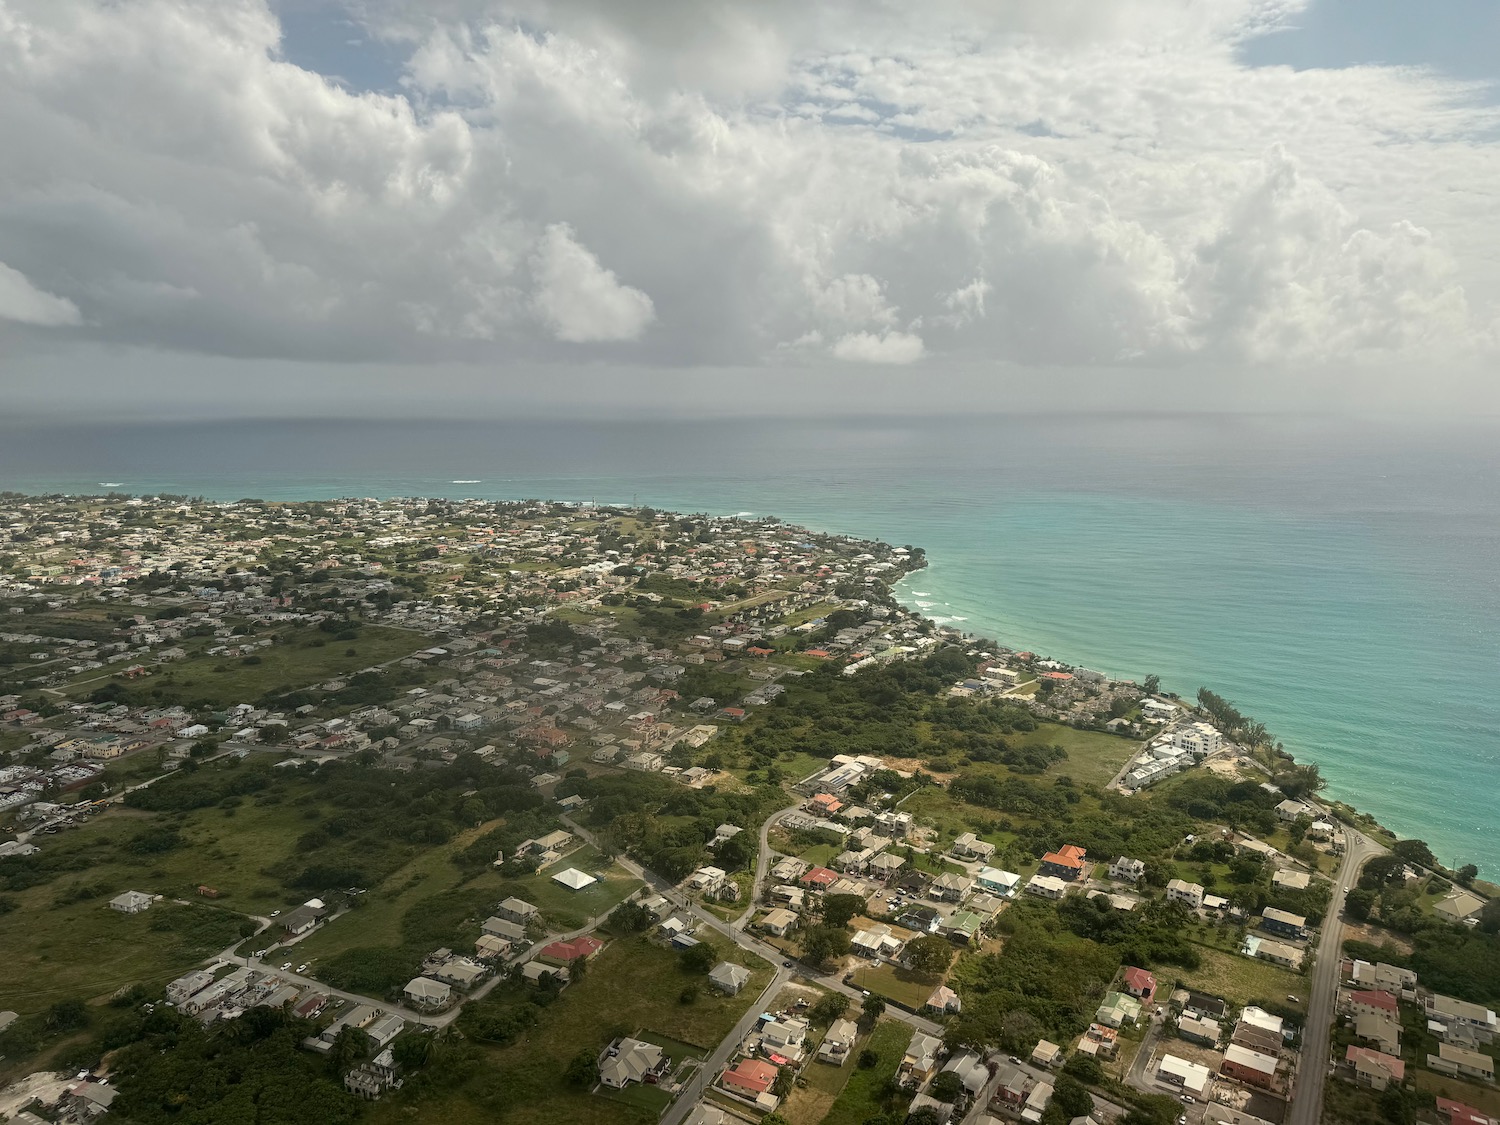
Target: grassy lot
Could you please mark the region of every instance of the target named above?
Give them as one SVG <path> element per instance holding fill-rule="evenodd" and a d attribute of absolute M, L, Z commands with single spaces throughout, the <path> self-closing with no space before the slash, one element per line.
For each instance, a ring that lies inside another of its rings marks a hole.
<path fill-rule="evenodd" d="M 51 890 L 37 887 L 21 896 L 22 906 L 0 918 L 0 990 L 6 1006 L 27 1015 L 59 1001 L 75 997 L 97 1002 L 132 982 L 157 988 L 185 972 L 206 957 L 237 941 L 241 918 L 229 912 L 199 905 L 186 907 L 161 902 L 141 914 L 123 915 L 108 908 L 108 899 L 123 888 L 113 888 L 97 899 L 51 907 Z M 46 906 L 28 901 L 38 889 L 44 893 Z"/>
<path fill-rule="evenodd" d="M 846 1065 L 852 1069 L 846 1084 L 823 1120 L 824 1125 L 858 1125 L 886 1111 L 886 1086 L 898 1068 L 911 1038 L 911 1030 L 898 1021 L 884 1020 L 879 1024 L 862 1048 L 874 1051 L 878 1058 L 875 1067 L 859 1068 L 857 1059 Z M 903 1116 L 910 1096 L 900 1094 L 899 1105 Z"/>
<path fill-rule="evenodd" d="M 368 1120 L 377 1125 L 421 1119 L 461 1125 L 522 1122 L 528 1125 L 643 1125 L 656 1120 L 662 1103 L 649 1094 L 622 1098 L 593 1095 L 566 1084 L 562 1075 L 569 1061 L 582 1049 L 603 1048 L 614 1036 L 642 1033 L 668 1046 L 669 1053 L 706 1052 L 723 1038 L 764 989 L 772 974 L 770 965 L 727 947 L 720 951 L 753 969 L 752 981 L 737 997 L 725 997 L 705 987 L 706 977 L 684 971 L 677 954 L 640 937 L 614 938 L 581 979 L 564 991 L 556 1002 L 538 1010 L 538 1023 L 517 1042 L 504 1048 L 482 1048 L 482 1065 L 460 1082 L 432 1093 L 417 1105 L 403 1094 L 389 1097 L 370 1107 Z M 520 986 L 504 986 L 482 1002 L 507 1007 L 524 1001 L 528 993 Z M 684 1004 L 680 998 L 685 986 L 699 985 L 694 1001 Z"/>
<path fill-rule="evenodd" d="M 411 631 L 378 626 L 361 626 L 356 640 L 340 641 L 315 629 L 294 629 L 278 632 L 279 642 L 256 652 L 260 663 L 246 664 L 241 657 L 197 656 L 155 669 L 155 675 L 129 686 L 131 691 L 161 705 L 179 704 L 223 707 L 259 699 L 263 694 L 308 687 L 414 653 L 430 644 L 424 635 Z M 96 670 L 59 689 L 71 695 L 85 695 L 110 680 L 99 680 Z"/>
<path fill-rule="evenodd" d="M 1494 1086 L 1457 1080 L 1420 1067 L 1408 1066 L 1408 1074 L 1420 1090 L 1427 1090 L 1437 1095 L 1465 1103 L 1493 1116 L 1500 1116 L 1500 1090 Z"/>
<path fill-rule="evenodd" d="M 1080 785 L 1106 785 L 1140 746 L 1138 742 L 1113 735 L 1042 722 L 1033 732 L 1010 738 L 1013 744 L 1020 746 L 1037 745 L 1059 745 L 1068 753 L 1067 759 L 1046 771 L 1047 776 L 1069 776 Z"/>
<path fill-rule="evenodd" d="M 913 1010 L 920 1009 L 939 983 L 939 979 L 886 964 L 873 967 L 864 967 L 855 971 L 854 982 L 856 986 L 885 997 Z"/>
<path fill-rule="evenodd" d="M 1197 946 L 1202 962 L 1198 970 L 1173 970 L 1184 986 L 1222 997 L 1241 1005 L 1257 1000 L 1268 1000 L 1287 1006 L 1286 995 L 1295 995 L 1302 998 L 1304 1009 L 1308 982 L 1306 978 L 1265 962 L 1202 946 Z"/>

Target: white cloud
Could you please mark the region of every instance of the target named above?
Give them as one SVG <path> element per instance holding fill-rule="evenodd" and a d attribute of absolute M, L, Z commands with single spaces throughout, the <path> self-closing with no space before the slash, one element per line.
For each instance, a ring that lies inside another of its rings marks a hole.
<path fill-rule="evenodd" d="M 1500 230 L 1492 221 L 1500 116 L 1462 84 L 1406 68 L 1247 69 L 1235 44 L 1298 11 L 1297 0 L 1016 0 L 934 0 L 919 16 L 894 0 L 746 6 L 726 0 L 667 0 L 643 7 L 598 0 L 361 0 L 374 31 L 410 54 L 400 94 L 353 92 L 285 61 L 276 16 L 264 0 L 0 0 L 0 247 L 11 268 L 45 283 L 91 339 L 191 352 L 343 361 L 574 362 L 579 348 L 670 368 L 912 361 L 930 354 L 968 363 L 1175 365 L 1211 373 L 1228 362 L 1270 364 L 1493 348 L 1500 297 Z"/>
<path fill-rule="evenodd" d="M 82 324 L 82 318 L 78 308 L 73 302 L 37 288 L 20 272 L 0 261 L 0 318 L 37 326 L 54 327 Z"/>
<path fill-rule="evenodd" d="M 655 318 L 653 300 L 642 291 L 620 283 L 613 272 L 604 268 L 589 250 L 577 242 L 570 227 L 565 224 L 550 224 L 530 263 L 537 282 L 532 309 L 558 340 L 573 343 L 628 341 L 638 339 Z"/>
<path fill-rule="evenodd" d="M 924 343 L 919 335 L 892 330 L 881 334 L 862 332 L 846 334 L 837 340 L 831 350 L 833 355 L 840 360 L 864 363 L 902 365 L 913 363 L 924 356 Z"/>

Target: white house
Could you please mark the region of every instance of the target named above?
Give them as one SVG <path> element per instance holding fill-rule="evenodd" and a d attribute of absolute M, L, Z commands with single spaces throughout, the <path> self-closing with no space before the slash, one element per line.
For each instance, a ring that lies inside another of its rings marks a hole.
<path fill-rule="evenodd" d="M 1203 886 L 1195 883 L 1189 883 L 1180 879 L 1173 879 L 1167 884 L 1166 901 L 1180 903 L 1191 909 L 1196 910 L 1202 907 L 1205 893 Z"/>
<path fill-rule="evenodd" d="M 1109 875 L 1111 880 L 1133 884 L 1137 884 L 1144 874 L 1145 865 L 1143 861 L 1127 857 L 1122 855 L 1117 857 L 1110 866 Z"/>
<path fill-rule="evenodd" d="M 1026 888 L 1027 893 L 1050 899 L 1060 899 L 1065 895 L 1068 888 L 1068 883 L 1060 878 L 1038 874 L 1033 876 L 1027 883 Z"/>
<path fill-rule="evenodd" d="M 109 902 L 111 909 L 124 914 L 136 914 L 149 909 L 153 901 L 152 896 L 134 890 L 121 893 Z"/>

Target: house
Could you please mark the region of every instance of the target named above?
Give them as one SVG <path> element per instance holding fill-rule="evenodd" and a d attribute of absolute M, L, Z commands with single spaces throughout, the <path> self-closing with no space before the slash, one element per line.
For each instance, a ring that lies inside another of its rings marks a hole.
<path fill-rule="evenodd" d="M 483 933 L 475 942 L 475 953 L 478 958 L 485 961 L 491 961 L 504 958 L 511 951 L 512 943 L 504 938 Z"/>
<path fill-rule="evenodd" d="M 1241 952 L 1246 956 L 1263 960 L 1294 970 L 1300 970 L 1304 957 L 1304 952 L 1301 948 L 1255 935 L 1250 935 L 1245 938 Z"/>
<path fill-rule="evenodd" d="M 1206 1066 L 1186 1060 L 1166 1052 L 1159 1060 L 1155 1077 L 1159 1083 L 1179 1088 L 1200 1098 L 1205 1098 L 1211 1078 L 1211 1073 Z"/>
<path fill-rule="evenodd" d="M 979 1055 L 973 1051 L 963 1051 L 951 1056 L 942 1068 L 942 1073 L 951 1073 L 956 1074 L 969 1097 L 976 1098 L 981 1094 L 990 1077 L 988 1069 Z"/>
<path fill-rule="evenodd" d="M 1081 1053 L 1096 1057 L 1113 1058 L 1118 1050 L 1119 1035 L 1117 1030 L 1095 1022 L 1090 1024 L 1089 1028 L 1079 1039 L 1076 1048 Z"/>
<path fill-rule="evenodd" d="M 1485 904 L 1483 899 L 1465 890 L 1455 890 L 1434 907 L 1434 913 L 1448 921 L 1456 924 L 1461 923 L 1480 911 Z"/>
<path fill-rule="evenodd" d="M 70 1089 L 62 1100 L 64 1108 L 64 1120 L 87 1121 L 107 1113 L 118 1093 L 117 1088 L 101 1083 L 89 1081 L 80 1083 Z"/>
<path fill-rule="evenodd" d="M 799 878 L 807 866 L 803 861 L 794 857 L 784 857 L 776 862 L 772 867 L 770 873 L 772 879 L 779 883 L 787 883 Z"/>
<path fill-rule="evenodd" d="M 1202 908 L 1205 890 L 1201 884 L 1189 883 L 1180 879 L 1173 879 L 1167 884 L 1166 898 L 1167 902 L 1177 902 L 1187 907 L 1191 910 Z"/>
<path fill-rule="evenodd" d="M 435 968 L 429 970 L 431 977 L 465 991 L 472 988 L 488 975 L 489 970 L 485 967 L 463 958 L 454 957 Z"/>
<path fill-rule="evenodd" d="M 996 850 L 995 846 L 981 839 L 974 832 L 965 832 L 956 838 L 949 848 L 954 855 L 976 859 L 987 862 L 994 856 Z"/>
<path fill-rule="evenodd" d="M 1039 873 L 1071 882 L 1077 880 L 1083 873 L 1086 850 L 1076 845 L 1066 845 L 1057 851 L 1048 853 L 1042 857 Z"/>
<path fill-rule="evenodd" d="M 1489 1043 L 1495 1038 L 1497 1029 L 1496 1013 L 1479 1005 L 1434 993 L 1426 998 L 1425 1005 L 1429 1021 L 1440 1024 L 1445 1028 L 1445 1036 L 1461 1031 L 1464 1038 L 1481 1043 Z"/>
<path fill-rule="evenodd" d="M 974 879 L 968 876 L 952 872 L 945 872 L 934 880 L 931 886 L 931 896 L 944 901 L 960 902 L 974 887 Z"/>
<path fill-rule="evenodd" d="M 991 1098 L 992 1105 L 1016 1113 L 1024 1103 L 1030 1084 L 1030 1075 L 1018 1066 L 1007 1063 L 1000 1063 L 996 1073 L 996 1086 Z"/>
<path fill-rule="evenodd" d="M 1106 994 L 1095 1015 L 1096 1021 L 1110 1028 L 1119 1028 L 1126 1025 L 1133 1025 L 1138 1021 L 1142 1008 L 1140 1001 L 1121 992 L 1111 991 Z"/>
<path fill-rule="evenodd" d="M 497 905 L 497 914 L 501 919 L 525 926 L 535 919 L 539 912 L 537 907 L 529 903 L 514 897 L 508 897 Z"/>
<path fill-rule="evenodd" d="M 523 941 L 527 935 L 525 925 L 496 916 L 485 920 L 482 924 L 482 932 L 486 935 L 504 939 L 513 944 Z"/>
<path fill-rule="evenodd" d="M 1272 878 L 1274 888 L 1297 891 L 1304 890 L 1310 886 L 1311 878 L 1310 873 L 1283 868 L 1274 872 Z"/>
<path fill-rule="evenodd" d="M 815 866 L 802 875 L 799 881 L 800 885 L 809 890 L 825 890 L 838 879 L 838 874 L 826 867 Z"/>
<path fill-rule="evenodd" d="M 1436 1100 L 1436 1109 L 1439 1117 L 1450 1125 L 1500 1125 L 1500 1121 L 1464 1103 L 1439 1096 Z"/>
<path fill-rule="evenodd" d="M 1300 816 L 1310 816 L 1310 811 L 1306 805 L 1299 801 L 1288 799 L 1279 803 L 1275 808 L 1276 814 L 1281 821 L 1288 823 L 1295 822 Z"/>
<path fill-rule="evenodd" d="M 1216 1047 L 1222 1036 L 1222 1026 L 1215 1020 L 1185 1014 L 1178 1019 L 1177 1029 L 1179 1037 L 1191 1042 L 1210 1047 Z"/>
<path fill-rule="evenodd" d="M 552 881 L 576 892 L 598 882 L 597 878 L 571 867 L 552 876 Z"/>
<path fill-rule="evenodd" d="M 377 1018 L 363 1029 L 373 1042 L 376 1049 L 382 1048 L 396 1038 L 406 1026 L 404 1019 L 392 1013 L 388 1013 Z"/>
<path fill-rule="evenodd" d="M 723 1088 L 755 1100 L 761 1095 L 768 1095 L 780 1071 L 775 1065 L 757 1058 L 744 1058 L 735 1067 L 725 1070 L 721 1076 L 720 1083 Z"/>
<path fill-rule="evenodd" d="M 1267 906 L 1261 913 L 1261 928 L 1269 932 L 1299 940 L 1305 939 L 1307 935 L 1307 925 L 1305 917 Z"/>
<path fill-rule="evenodd" d="M 898 1069 L 898 1078 L 903 1084 L 920 1086 L 930 1080 L 937 1070 L 942 1044 L 941 1040 L 918 1031 L 914 1033 Z"/>
<path fill-rule="evenodd" d="M 554 941 L 543 947 L 538 954 L 539 959 L 561 965 L 566 965 L 576 961 L 587 960 L 602 950 L 604 944 L 601 940 L 590 935 L 582 935 L 569 941 Z"/>
<path fill-rule="evenodd" d="M 544 963 L 540 961 L 530 961 L 521 968 L 521 976 L 528 984 L 539 985 L 545 980 L 549 979 L 564 983 L 570 980 L 568 970 L 563 966 Z"/>
<path fill-rule="evenodd" d="M 165 998 L 171 1004 L 180 1005 L 190 997 L 213 983 L 213 974 L 205 970 L 197 970 L 180 977 L 165 986 Z"/>
<path fill-rule="evenodd" d="M 132 890 L 122 893 L 109 901 L 110 908 L 124 914 L 137 914 L 150 908 L 153 901 L 153 896 Z"/>
<path fill-rule="evenodd" d="M 1054 1084 L 1047 1081 L 1040 1081 L 1031 1090 L 1027 1096 L 1020 1115 L 1021 1120 L 1029 1125 L 1034 1125 L 1042 1120 L 1054 1092 Z"/>
<path fill-rule="evenodd" d="M 946 985 L 939 985 L 924 1004 L 924 1008 L 940 1013 L 955 1013 L 960 1012 L 962 1008 L 961 999 L 955 991 Z"/>
<path fill-rule="evenodd" d="M 783 937 L 797 924 L 798 916 L 791 911 L 783 908 L 776 908 L 767 912 L 759 923 L 762 929 L 774 936 Z"/>
<path fill-rule="evenodd" d="M 1364 1040 L 1383 1052 L 1399 1056 L 1401 1052 L 1401 1026 L 1399 1021 L 1387 1015 L 1365 1012 L 1355 1016 L 1355 1033 L 1358 1038 Z"/>
<path fill-rule="evenodd" d="M 1279 1041 L 1283 1038 L 1284 1021 L 1282 1017 L 1274 1015 L 1256 1006 L 1247 1006 L 1241 1011 L 1238 1028 L 1252 1027 L 1270 1034 Z"/>
<path fill-rule="evenodd" d="M 944 922 L 940 923 L 940 930 L 947 938 L 966 944 L 971 944 L 979 935 L 985 923 L 985 918 L 976 912 L 964 910 L 955 912 Z"/>
<path fill-rule="evenodd" d="M 1223 1020 L 1227 1012 L 1227 1003 L 1224 999 L 1193 991 L 1188 991 L 1183 1001 L 1183 1011 L 1202 1017 Z"/>
<path fill-rule="evenodd" d="M 834 1021 L 830 1026 L 817 1052 L 817 1057 L 819 1061 L 842 1067 L 847 1060 L 857 1037 L 857 1025 L 852 1021 L 840 1018 Z"/>
<path fill-rule="evenodd" d="M 709 974 L 709 981 L 716 988 L 729 995 L 736 995 L 750 979 L 751 975 L 750 971 L 742 966 L 725 961 L 718 964 Z"/>
<path fill-rule="evenodd" d="M 1232 1042 L 1246 1048 L 1274 1056 L 1279 1055 L 1283 1042 L 1283 1037 L 1279 1029 L 1275 1031 L 1249 1023 L 1242 1018 L 1236 1025 L 1231 1036 Z"/>
<path fill-rule="evenodd" d="M 1037 1044 L 1030 1055 L 1030 1061 L 1035 1065 L 1045 1067 L 1055 1067 L 1062 1064 L 1064 1057 L 1063 1047 L 1042 1038 Z"/>
<path fill-rule="evenodd" d="M 777 1065 L 801 1063 L 804 1055 L 804 1044 L 811 1027 L 805 1019 L 784 1016 L 779 1018 L 766 1020 L 760 1028 L 759 1051 Z"/>
<path fill-rule="evenodd" d="M 326 908 L 305 903 L 281 917 L 280 922 L 287 935 L 296 936 L 310 932 L 327 913 Z"/>
<path fill-rule="evenodd" d="M 1068 886 L 1067 882 L 1059 878 L 1041 874 L 1036 874 L 1030 879 L 1026 886 L 1027 893 L 1050 899 L 1061 899 L 1066 893 Z"/>
<path fill-rule="evenodd" d="M 1388 992 L 1377 990 L 1362 990 L 1349 992 L 1347 1002 L 1352 1013 L 1357 1017 L 1361 1015 L 1374 1015 L 1399 1021 L 1399 1011 L 1397 999 Z"/>
<path fill-rule="evenodd" d="M 631 1038 L 623 1038 L 613 1041 L 598 1061 L 600 1084 L 616 1089 L 621 1089 L 633 1082 L 653 1082 L 670 1068 L 670 1060 L 660 1046 Z"/>
<path fill-rule="evenodd" d="M 687 889 L 706 895 L 716 895 L 721 891 L 728 876 L 724 870 L 713 866 L 706 866 L 698 869 L 688 877 L 686 883 Z"/>
<path fill-rule="evenodd" d="M 1015 873 L 983 865 L 975 875 L 976 881 L 983 890 L 1006 897 L 1013 897 L 1020 882 L 1020 876 Z"/>
<path fill-rule="evenodd" d="M 1354 960 L 1351 964 L 1349 979 L 1362 988 L 1383 990 L 1400 997 L 1414 996 L 1417 983 L 1417 974 L 1411 970 L 1379 962 L 1373 964 L 1360 960 Z"/>
<path fill-rule="evenodd" d="M 408 982 L 403 991 L 404 998 L 417 1009 L 437 1009 L 445 1006 L 450 1002 L 452 991 L 449 985 L 426 977 L 419 976 Z"/>
<path fill-rule="evenodd" d="M 1129 883 L 1133 885 L 1139 882 L 1144 875 L 1145 865 L 1143 861 L 1119 855 L 1113 862 L 1109 869 L 1110 880 Z"/>
<path fill-rule="evenodd" d="M 723 1110 L 704 1102 L 697 1105 L 684 1121 L 682 1125 L 736 1125 L 737 1119 L 730 1119 Z"/>
<path fill-rule="evenodd" d="M 1429 1069 L 1456 1077 L 1467 1077 L 1489 1082 L 1495 1082 L 1495 1060 L 1487 1055 L 1453 1043 L 1439 1043 L 1439 1054 L 1427 1054 L 1427 1065 Z"/>
<path fill-rule="evenodd" d="M 1351 1066 L 1355 1083 L 1376 1090 L 1385 1090 L 1391 1082 L 1400 1083 L 1404 1081 L 1405 1065 L 1401 1059 L 1375 1050 L 1349 1045 L 1346 1051 L 1346 1062 Z"/>
<path fill-rule="evenodd" d="M 872 958 L 893 957 L 899 953 L 903 943 L 893 935 L 888 925 L 878 924 L 857 931 L 851 938 L 851 950 L 856 954 Z"/>
<path fill-rule="evenodd" d="M 1219 1073 L 1244 1083 L 1264 1088 L 1272 1088 L 1276 1083 L 1276 1077 L 1279 1060 L 1277 1056 L 1259 1052 L 1232 1042 L 1226 1049 Z"/>
<path fill-rule="evenodd" d="M 1146 970 L 1133 966 L 1124 968 L 1123 979 L 1124 991 L 1131 996 L 1135 997 L 1148 1004 L 1153 1001 L 1156 989 L 1156 981 L 1153 974 Z"/>

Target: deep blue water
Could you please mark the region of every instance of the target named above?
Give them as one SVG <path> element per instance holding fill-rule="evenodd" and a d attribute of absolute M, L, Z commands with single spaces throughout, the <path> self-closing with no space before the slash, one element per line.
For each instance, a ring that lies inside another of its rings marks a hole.
<path fill-rule="evenodd" d="M 1320 764 L 1334 794 L 1372 812 L 1397 832 L 1425 837 L 1444 861 L 1476 861 L 1489 876 L 1500 874 L 1495 808 L 1500 780 L 1500 427 L 1479 423 L 1440 430 L 1325 419 L 1140 416 L 806 421 L 387 423 L 301 421 L 0 429 L 0 488 L 99 492 L 102 481 L 136 492 L 171 491 L 218 498 L 434 495 L 628 502 L 715 513 L 750 512 L 926 548 L 932 565 L 902 586 L 902 597 L 941 620 L 1116 675 L 1160 674 L 1166 687 L 1188 694 L 1207 684 L 1262 721 L 1299 757 Z"/>

